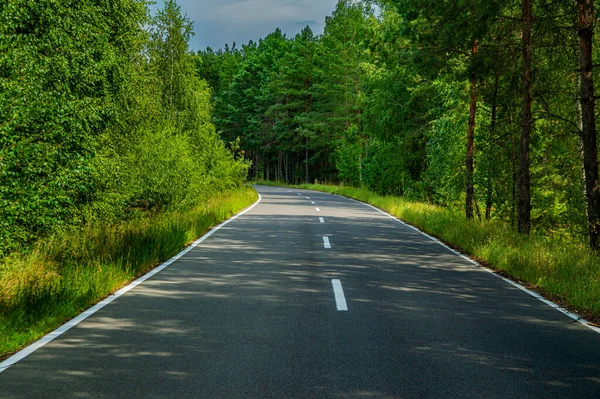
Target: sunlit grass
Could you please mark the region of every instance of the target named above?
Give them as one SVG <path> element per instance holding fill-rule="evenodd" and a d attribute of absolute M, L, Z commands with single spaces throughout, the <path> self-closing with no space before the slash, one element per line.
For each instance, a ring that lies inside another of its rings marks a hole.
<path fill-rule="evenodd" d="M 258 195 L 251 187 L 219 194 L 188 212 L 163 213 L 152 217 L 111 225 L 86 227 L 76 233 L 57 235 L 41 242 L 28 254 L 15 254 L 2 260 L 0 265 L 0 356 L 12 352 L 45 334 L 90 306 L 179 252 L 184 247 L 199 237 L 211 227 L 226 219 L 256 201 Z"/>
<path fill-rule="evenodd" d="M 453 247 L 494 269 L 502 272 L 527 286 L 540 291 L 545 295 L 567 306 L 595 322 L 600 321 L 600 258 L 592 253 L 580 243 L 564 238 L 540 235 L 527 236 L 517 233 L 509 224 L 499 221 L 467 221 L 461 211 L 428 204 L 408 201 L 398 197 L 381 196 L 364 189 L 340 186 L 320 184 L 316 185 L 302 185 L 298 187 L 341 195 L 369 203 L 438 238 Z"/>

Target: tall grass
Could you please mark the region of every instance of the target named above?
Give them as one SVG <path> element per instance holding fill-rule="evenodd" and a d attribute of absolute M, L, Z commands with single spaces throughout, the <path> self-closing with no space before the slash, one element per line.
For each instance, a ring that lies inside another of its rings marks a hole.
<path fill-rule="evenodd" d="M 398 197 L 382 196 L 364 189 L 340 186 L 318 184 L 299 186 L 303 188 L 332 193 L 356 199 L 371 204 L 436 237 L 494 269 L 500 271 L 525 285 L 566 306 L 595 322 L 600 322 L 600 258 L 592 253 L 579 242 L 559 237 L 548 236 L 538 233 L 527 236 L 518 233 L 509 224 L 499 221 L 468 221 L 459 210 L 440 207 L 429 204 L 408 201 Z"/>
<path fill-rule="evenodd" d="M 253 189 L 247 187 L 242 189 L 218 194 L 188 212 L 171 212 L 113 225 L 88 226 L 78 231 L 61 234 L 39 242 L 29 254 L 16 253 L 0 261 L 0 356 L 7 354 L 33 341 L 152 268 L 161 262 L 177 254 L 183 247 L 196 239 L 211 227 L 256 201 L 257 195 Z"/>

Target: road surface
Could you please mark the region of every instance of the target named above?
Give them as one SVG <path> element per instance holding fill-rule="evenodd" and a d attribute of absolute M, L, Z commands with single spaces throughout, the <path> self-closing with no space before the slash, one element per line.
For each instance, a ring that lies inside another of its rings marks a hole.
<path fill-rule="evenodd" d="M 258 187 L 263 200 L 252 210 L 215 232 L 212 236 L 158 274 L 126 293 L 47 345 L 0 373 L 0 398 L 118 398 L 462 398 L 600 398 L 600 335 L 502 280 L 463 259 L 427 237 L 361 203 L 328 194 L 288 188 Z"/>

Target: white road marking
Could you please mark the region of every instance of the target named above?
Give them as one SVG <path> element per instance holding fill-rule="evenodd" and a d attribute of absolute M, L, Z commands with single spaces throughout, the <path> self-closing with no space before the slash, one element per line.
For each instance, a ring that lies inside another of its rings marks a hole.
<path fill-rule="evenodd" d="M 348 311 L 348 309 L 344 293 L 341 282 L 339 279 L 332 279 L 332 284 L 336 302 L 337 310 L 340 311 Z"/>
<path fill-rule="evenodd" d="M 211 236 L 216 232 L 234 220 L 248 212 L 258 205 L 263 200 L 259 193 L 258 199 L 253 205 L 215 227 L 203 236 L 194 242 L 175 256 L 133 282 L 119 290 L 102 301 L 93 306 L 68 322 L 12 356 L 0 363 L 0 374 L 10 367 L 69 330 L 121 296 L 160 272 L 182 257 Z"/>
<path fill-rule="evenodd" d="M 313 201 L 310 202 L 313 204 L 315 204 L 315 202 Z"/>
<path fill-rule="evenodd" d="M 301 193 L 297 193 L 297 195 L 301 196 L 302 194 Z"/>
<path fill-rule="evenodd" d="M 323 217 L 319 217 L 320 224 L 321 223 L 325 223 L 324 218 Z"/>
<path fill-rule="evenodd" d="M 324 246 L 326 249 L 330 249 L 331 247 L 331 245 L 329 241 L 329 238 L 324 236 L 325 237 L 321 237 L 323 238 Z"/>
<path fill-rule="evenodd" d="M 317 212 L 318 211 L 319 213 L 320 209 L 319 208 L 315 208 Z"/>
<path fill-rule="evenodd" d="M 309 197 L 307 197 L 305 198 L 310 200 L 312 198 Z"/>
<path fill-rule="evenodd" d="M 478 267 L 524 292 L 537 299 L 549 306 L 562 313 L 573 320 L 581 324 L 595 332 L 600 334 L 600 328 L 593 325 L 587 320 L 563 308 L 557 304 L 526 288 L 520 284 L 502 276 L 495 271 L 482 265 L 476 261 L 461 253 L 451 248 L 441 241 L 413 226 L 406 223 L 392 215 L 372 205 L 352 198 L 342 196 L 335 194 L 331 194 L 360 203 L 373 209 L 380 213 L 389 217 L 411 229 L 427 237 L 445 248 L 451 252 L 459 256 L 474 265 Z"/>
<path fill-rule="evenodd" d="M 277 189 L 278 191 L 282 191 L 282 189 L 278 188 Z"/>
<path fill-rule="evenodd" d="M 289 193 L 290 191 L 290 193 L 294 191 L 290 190 L 288 190 Z"/>

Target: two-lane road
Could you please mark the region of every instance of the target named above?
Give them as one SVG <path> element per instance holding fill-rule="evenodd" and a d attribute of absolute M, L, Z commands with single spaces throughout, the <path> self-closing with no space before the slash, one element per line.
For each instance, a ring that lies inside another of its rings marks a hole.
<path fill-rule="evenodd" d="M 0 398 L 85 397 L 296 398 L 600 398 L 600 335 L 581 325 L 515 287 L 477 267 L 427 237 L 361 203 L 336 196 L 304 190 L 258 187 L 263 200 L 252 210 L 215 232 L 212 236 L 158 274 L 126 293 L 47 345 L 0 373 Z"/>

